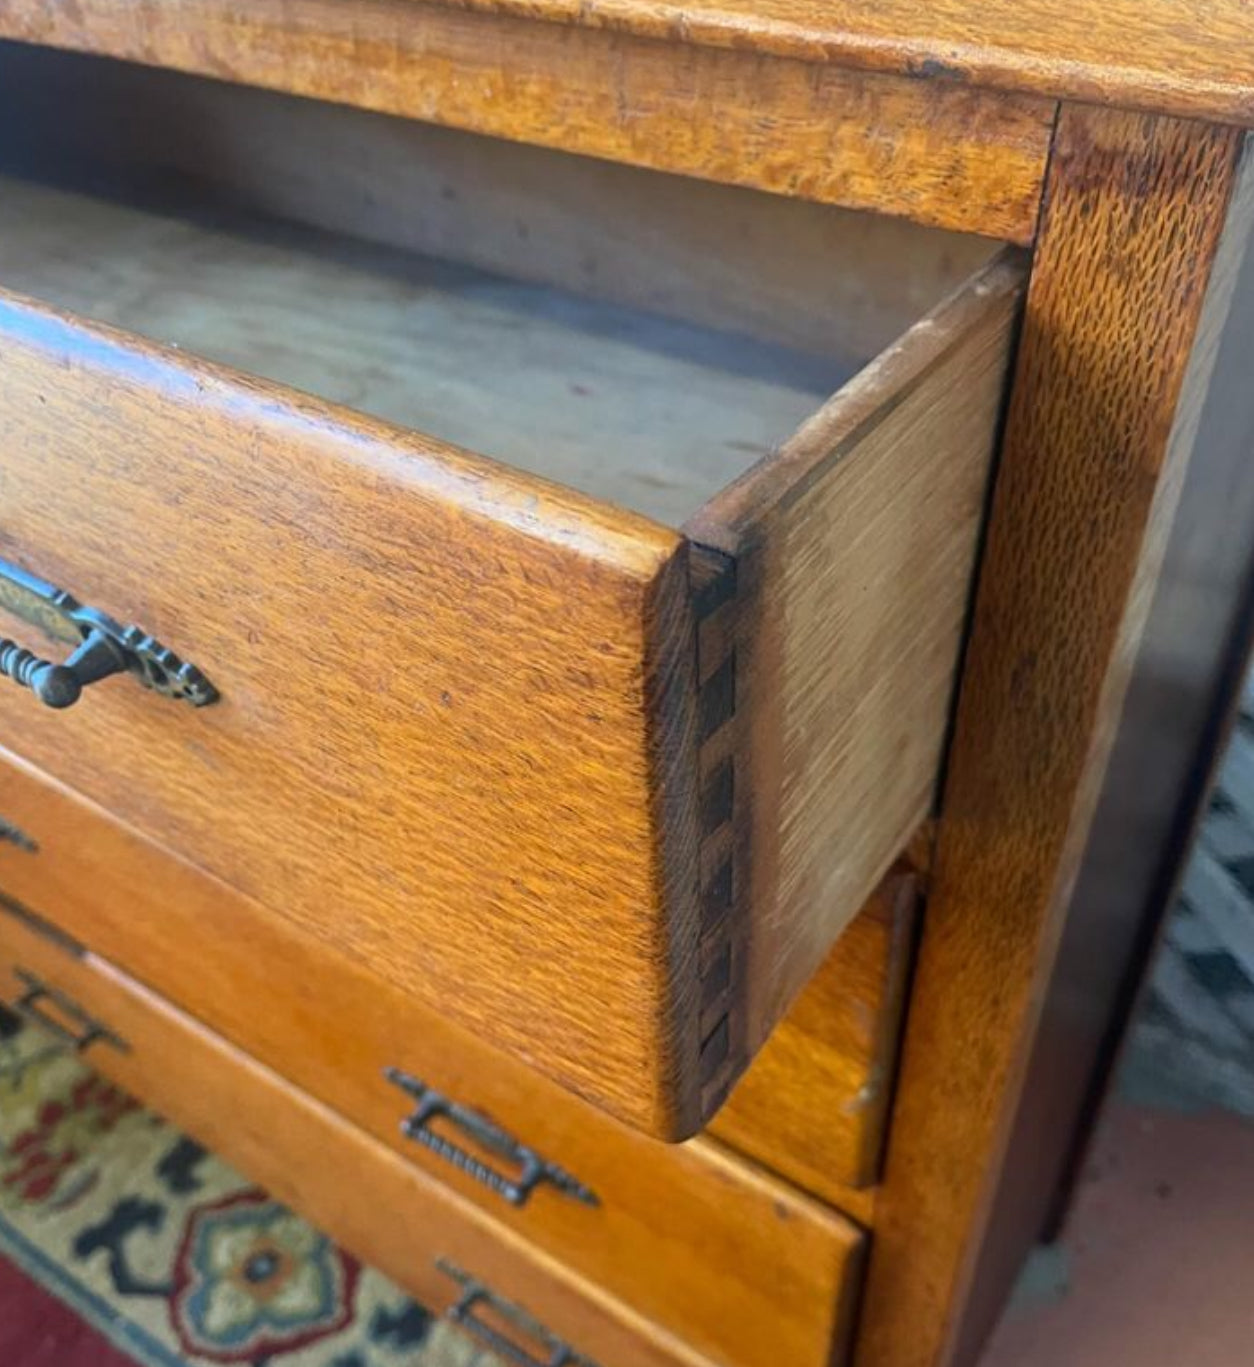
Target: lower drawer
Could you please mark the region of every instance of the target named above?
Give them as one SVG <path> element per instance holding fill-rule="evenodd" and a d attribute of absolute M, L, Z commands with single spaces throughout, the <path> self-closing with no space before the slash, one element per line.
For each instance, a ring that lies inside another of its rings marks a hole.
<path fill-rule="evenodd" d="M 562 1362 L 577 1367 L 711 1367 L 710 1361 L 536 1251 L 341 1118 L 221 1040 L 108 964 L 88 954 L 73 952 L 11 915 L 0 915 L 0 999 L 76 1046 L 93 1066 L 195 1136 L 411 1292 L 432 1311 L 456 1318 L 468 1332 L 522 1367 Z"/>
<path fill-rule="evenodd" d="M 16 762 L 0 765 L 0 809 L 17 833 L 0 847 L 0 890 L 157 990 L 491 1217 L 715 1359 L 741 1367 L 828 1367 L 845 1336 L 861 1236 L 848 1220 L 707 1140 L 664 1146 L 622 1127 L 420 1007 L 359 964 L 341 957 L 243 897 L 128 832 L 94 808 Z"/>

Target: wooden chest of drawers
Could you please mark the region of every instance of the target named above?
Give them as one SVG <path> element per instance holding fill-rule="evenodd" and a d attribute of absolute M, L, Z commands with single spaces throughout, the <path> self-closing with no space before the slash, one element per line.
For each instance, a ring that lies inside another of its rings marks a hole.
<path fill-rule="evenodd" d="M 0 690 L 0 962 L 4 996 L 483 1339 L 523 1362 L 929 1367 L 969 1360 L 1052 1193 L 1112 1009 L 1098 1004 L 1035 1162 L 1017 1169 L 1034 1083 L 1089 922 L 1068 902 L 1160 564 L 1171 578 L 1173 501 L 1202 521 L 1220 502 L 1184 481 L 1244 248 L 1248 204 L 1233 104 L 1167 103 L 1157 83 L 1131 89 L 1133 116 L 1071 104 L 1094 88 L 1024 59 L 1013 75 L 936 25 L 923 47 L 834 32 L 826 18 L 641 7 L 258 0 L 162 0 L 136 15 L 115 0 L 0 3 L 0 670 L 25 687 Z M 1239 462 L 1236 442 L 1209 447 L 1206 491 Z M 377 1199 L 349 1203 L 335 1174 L 353 1168 Z"/>

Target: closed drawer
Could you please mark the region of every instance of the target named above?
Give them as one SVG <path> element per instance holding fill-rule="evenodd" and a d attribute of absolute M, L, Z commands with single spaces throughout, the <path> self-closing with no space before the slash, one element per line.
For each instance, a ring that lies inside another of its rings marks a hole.
<path fill-rule="evenodd" d="M 746 1367 L 826 1367 L 847 1329 L 849 1270 L 861 1241 L 848 1221 L 706 1140 L 665 1146 L 601 1116 L 528 1069 L 495 1053 L 356 965 L 182 862 L 173 859 L 15 762 L 0 763 L 0 813 L 11 836 L 0 844 L 0 892 L 126 971 L 357 1125 L 439 1183 L 715 1359 Z M 770 1116 L 749 1127 L 760 1143 L 783 1149 L 808 1137 L 784 1109 L 772 1146 Z M 813 1107 L 838 1112 L 849 1101 L 820 1080 Z M 429 1113 L 407 1133 L 402 1124 L 425 1104 Z M 862 1009 L 876 1010 L 863 991 Z"/>
<path fill-rule="evenodd" d="M 0 736 L 14 749 L 180 855 L 626 1122 L 667 1139 L 690 1135 L 711 1115 L 929 809 L 942 749 L 1021 278 L 1016 259 L 990 263 L 826 402 L 821 393 L 869 357 L 809 356 L 437 262 L 235 212 L 213 186 L 178 202 L 136 191 L 132 175 L 94 193 L 9 177 L 1 195 L 0 317 L 0 593 L 3 633 L 39 652 L 69 649 L 101 619 L 73 611 L 59 591 L 127 626 L 125 659 L 202 707 L 109 676 L 59 712 L 12 688 L 0 692 Z M 864 257 L 823 250 L 812 269 L 860 274 Z M 88 81 L 57 117 L 94 125 Z M 34 680 L 35 666 L 11 649 L 9 669 Z M 447 436 L 513 462 L 504 465 L 447 443 Z M 148 125 L 141 103 L 127 109 L 127 129 Z M 6 125 L 29 132 L 19 100 Z"/>
<path fill-rule="evenodd" d="M 483 1323 L 515 1346 L 507 1360 L 537 1367 L 556 1361 L 614 1367 L 713 1367 L 706 1358 L 527 1245 L 351 1125 L 105 963 L 85 953 L 74 953 L 0 911 L 0 1000 L 79 1050 L 88 1062 L 230 1161 L 365 1260 L 391 1276 L 435 1312 L 453 1315 L 480 1341 L 499 1348 L 484 1336 Z M 578 1357 L 561 1357 L 562 1344 Z"/>

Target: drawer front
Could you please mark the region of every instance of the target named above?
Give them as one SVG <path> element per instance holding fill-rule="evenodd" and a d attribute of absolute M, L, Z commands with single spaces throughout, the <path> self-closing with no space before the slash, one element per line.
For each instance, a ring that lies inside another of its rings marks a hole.
<path fill-rule="evenodd" d="M 555 1360 L 608 1367 L 710 1367 L 710 1361 L 549 1259 L 331 1112 L 105 963 L 85 953 L 74 954 L 12 916 L 0 913 L 0 1000 L 48 1029 L 97 1069 L 148 1103 L 324 1229 L 355 1254 L 395 1279 L 435 1312 L 450 1316 L 488 1347 L 493 1328 L 515 1346 L 509 1361 L 542 1367 Z M 560 1358 L 559 1344 L 578 1356 Z"/>
<path fill-rule="evenodd" d="M 121 827 L 89 804 L 12 760 L 0 764 L 0 813 L 11 835 L 0 839 L 0 891 L 152 987 L 371 1135 L 404 1160 L 716 1359 L 746 1366 L 828 1367 L 830 1348 L 846 1332 L 850 1278 L 861 1239 L 845 1219 L 704 1139 L 677 1146 L 661 1145 L 595 1113 L 534 1072 L 504 1058 L 342 956 Z M 794 1112 L 754 1106 L 732 1139 L 769 1159 L 808 1137 L 790 1133 Z M 839 1130 L 866 1069 L 856 1056 L 849 1065 L 811 1074 L 815 1084 L 812 1118 L 826 1112 Z M 858 1009 L 875 1013 L 875 1004 L 861 988 Z M 868 935 L 858 922 L 854 943 Z"/>
<path fill-rule="evenodd" d="M 651 1131 L 695 1128 L 698 1021 L 679 1005 L 692 999 L 696 816 L 692 657 L 684 542 L 656 525 L 423 438 L 3 296 L 0 300 L 0 558 L 173 650 L 219 694 L 201 708 L 158 695 L 123 675 L 90 685 L 76 705 L 57 712 L 7 684 L 0 692 L 0 732 L 29 758 L 227 882 L 458 1017 L 478 1035 L 524 1056 L 543 1038 L 545 1065 L 565 1084 Z M 81 630 L 7 575 L 0 579 L 0 633 L 45 656 L 69 651 L 31 623 L 74 637 Z M 151 644 L 135 648 L 155 672 L 176 670 Z"/>

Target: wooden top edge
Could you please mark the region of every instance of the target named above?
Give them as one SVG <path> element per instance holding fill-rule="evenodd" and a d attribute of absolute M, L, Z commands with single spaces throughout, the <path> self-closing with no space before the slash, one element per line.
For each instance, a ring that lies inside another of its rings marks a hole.
<path fill-rule="evenodd" d="M 0 289 L 0 374 L 7 340 L 89 366 L 116 372 L 120 380 L 148 385 L 166 401 L 200 410 L 213 409 L 240 425 L 272 424 L 284 427 L 291 442 L 369 467 L 381 478 L 419 490 L 466 513 L 468 517 L 496 522 L 531 540 L 540 541 L 646 585 L 655 585 L 686 547 L 681 535 L 647 518 L 419 432 L 407 430 L 269 380 L 255 377 L 107 325 L 98 323 Z"/>
<path fill-rule="evenodd" d="M 420 32 L 422 11 L 436 8 L 614 32 L 676 44 L 725 49 L 941 83 L 957 92 L 986 93 L 1026 105 L 1064 100 L 1254 126 L 1254 6 L 1247 0 L 1214 0 L 1203 7 L 1190 0 L 1108 0 L 1098 5 L 1063 0 L 943 0 L 925 5 L 916 0 L 599 0 L 389 0 L 354 0 L 350 8 L 331 0 L 286 0 L 283 19 L 292 36 L 310 39 L 309 66 L 316 67 L 320 32 L 343 26 L 345 7 L 362 15 L 352 23 L 366 34 L 372 15 L 387 30 L 399 22 L 390 6 L 410 7 Z M 163 0 L 140 14 L 123 0 L 98 0 L 90 15 L 70 6 L 62 17 L 50 0 L 0 0 L 0 37 L 122 56 L 135 61 L 165 64 L 144 36 L 156 13 L 178 26 L 184 0 Z M 241 51 L 251 43 L 246 7 L 233 6 Z M 186 61 L 197 48 L 196 24 L 189 18 L 184 35 Z M 110 40 L 101 42 L 100 24 L 107 26 Z M 229 66 L 212 74 L 232 78 Z"/>
<path fill-rule="evenodd" d="M 837 460 L 917 386 L 992 310 L 1015 306 L 1027 285 L 1027 255 L 1015 247 L 1001 248 L 985 266 L 941 302 L 839 390 L 785 442 L 703 506 L 682 528 L 693 542 L 735 556 L 774 509 L 801 494 L 824 467 Z"/>
<path fill-rule="evenodd" d="M 910 0 L 670 0 L 414 0 L 467 10 L 606 29 L 697 46 L 729 47 L 809 62 L 948 82 L 1013 95 L 1075 101 L 1254 126 L 1254 8 L 1245 0 L 1221 0 L 1204 7 L 1182 0 L 1115 0 L 1105 5 L 1066 4 L 1063 0 L 958 0 L 929 6 Z"/>
<path fill-rule="evenodd" d="M 556 8 L 547 17 L 510 9 L 510 0 L 364 0 L 253 0 L 244 18 L 237 0 L 168 0 L 136 10 L 124 0 L 81 0 L 69 7 L 40 0 L 0 0 L 0 39 L 162 68 L 563 151 L 855 210 L 889 214 L 928 225 L 1026 245 L 1033 237 L 1057 102 L 896 75 L 779 59 L 765 64 L 753 45 L 696 46 L 633 34 Z M 693 91 L 703 107 L 693 137 Z"/>

